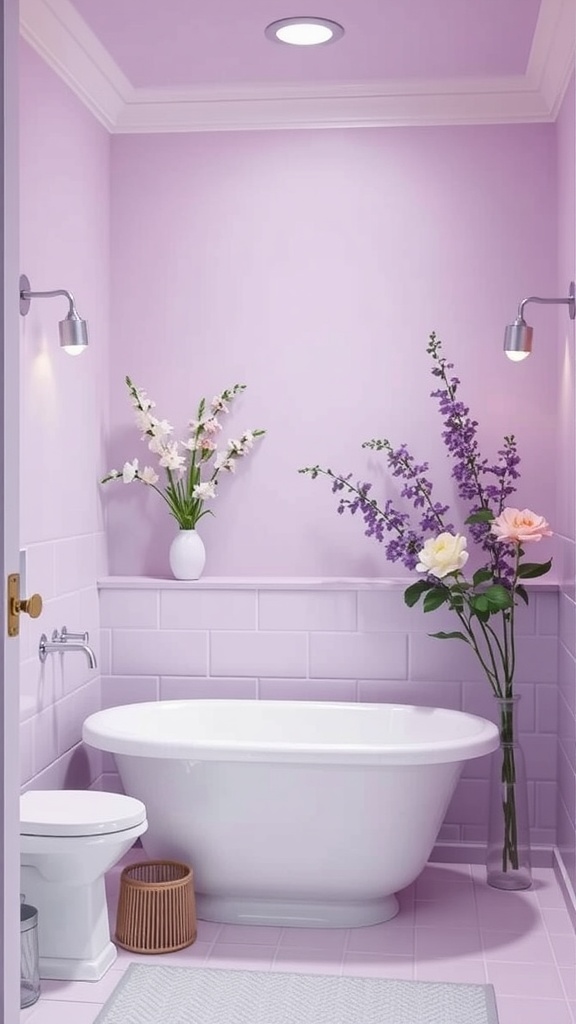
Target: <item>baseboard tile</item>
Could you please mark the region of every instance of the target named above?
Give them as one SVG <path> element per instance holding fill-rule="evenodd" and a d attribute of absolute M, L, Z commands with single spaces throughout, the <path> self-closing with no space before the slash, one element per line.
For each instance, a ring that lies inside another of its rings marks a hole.
<path fill-rule="evenodd" d="M 446 842 L 440 842 L 435 845 L 429 858 L 430 862 L 460 863 L 481 864 L 485 862 L 486 852 L 486 847 L 484 843 Z M 555 862 L 556 848 L 544 846 L 533 846 L 531 851 L 532 855 L 532 863 L 534 867 L 555 867 Z"/>

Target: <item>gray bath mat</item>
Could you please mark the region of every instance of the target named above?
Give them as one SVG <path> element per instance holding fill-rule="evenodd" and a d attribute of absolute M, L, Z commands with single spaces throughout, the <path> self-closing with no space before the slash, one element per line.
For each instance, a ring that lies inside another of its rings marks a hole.
<path fill-rule="evenodd" d="M 131 964 L 93 1024 L 499 1024 L 492 985 L 423 982 L 316 974 L 306 974 Z"/>

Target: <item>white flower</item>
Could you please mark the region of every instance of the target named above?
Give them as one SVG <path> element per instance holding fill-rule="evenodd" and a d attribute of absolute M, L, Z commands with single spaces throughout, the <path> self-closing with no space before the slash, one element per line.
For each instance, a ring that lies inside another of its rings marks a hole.
<path fill-rule="evenodd" d="M 160 466 L 172 471 L 181 470 L 185 465 L 185 458 L 178 454 L 176 443 L 168 446 L 164 447 L 160 460 Z"/>
<path fill-rule="evenodd" d="M 153 468 L 147 465 L 139 474 L 139 479 L 146 484 L 150 485 L 154 485 L 158 482 L 159 478 L 157 474 Z"/>
<path fill-rule="evenodd" d="M 241 438 L 241 442 L 245 450 L 250 450 L 253 446 L 255 438 L 253 432 L 248 430 L 243 434 Z"/>
<path fill-rule="evenodd" d="M 134 389 L 133 404 L 141 407 L 143 411 L 147 411 L 156 406 L 155 403 L 148 398 L 147 399 L 147 394 L 144 390 L 138 389 Z"/>
<path fill-rule="evenodd" d="M 420 560 L 416 567 L 416 571 L 428 573 L 438 578 L 442 578 L 461 569 L 468 560 L 469 555 L 466 550 L 467 540 L 463 535 L 444 532 L 435 537 L 428 539 L 419 554 Z"/>
<path fill-rule="evenodd" d="M 109 472 L 108 477 L 113 478 L 117 478 L 121 475 L 119 471 L 115 469 L 113 469 Z"/>
<path fill-rule="evenodd" d="M 152 437 L 149 442 L 148 445 L 149 450 L 155 454 L 159 455 L 163 455 L 166 447 L 162 438 Z"/>
<path fill-rule="evenodd" d="M 194 437 L 184 441 L 180 441 L 180 445 L 185 449 L 189 451 L 195 451 L 198 447 L 198 443 Z"/>
<path fill-rule="evenodd" d="M 154 421 L 151 428 L 154 437 L 159 439 L 164 440 L 173 432 L 173 428 L 167 420 L 163 420 L 161 421 Z"/>
<path fill-rule="evenodd" d="M 136 478 L 138 471 L 138 459 L 136 458 L 131 462 L 127 461 L 124 465 L 122 473 L 123 482 L 127 484 L 131 482 Z"/>
<path fill-rule="evenodd" d="M 135 417 L 137 425 L 142 432 L 143 435 L 147 434 L 152 428 L 155 422 L 155 418 L 151 416 L 149 412 L 145 412 L 138 409 L 135 412 Z"/>
<path fill-rule="evenodd" d="M 216 494 L 215 485 L 212 481 L 206 481 L 206 482 L 198 484 L 193 488 L 193 497 L 200 498 L 201 500 L 205 500 L 209 498 L 214 498 Z"/>
<path fill-rule="evenodd" d="M 197 450 L 204 451 L 214 451 L 218 448 L 216 444 L 209 436 L 202 436 L 197 440 L 196 446 Z"/>
<path fill-rule="evenodd" d="M 221 412 L 228 413 L 228 408 L 223 399 L 221 395 L 216 395 L 212 400 L 211 405 L 211 409 L 213 413 Z"/>
<path fill-rule="evenodd" d="M 233 439 L 229 439 L 227 442 L 227 448 L 229 453 L 232 453 L 238 456 L 242 456 L 245 452 L 241 441 Z"/>
<path fill-rule="evenodd" d="M 218 432 L 222 429 L 221 425 L 215 417 L 211 417 L 202 423 L 202 428 L 205 433 L 211 435 Z"/>
<path fill-rule="evenodd" d="M 216 471 L 222 470 L 234 473 L 236 469 L 235 461 L 229 457 L 228 452 L 220 452 L 217 456 L 214 463 L 214 467 Z"/>

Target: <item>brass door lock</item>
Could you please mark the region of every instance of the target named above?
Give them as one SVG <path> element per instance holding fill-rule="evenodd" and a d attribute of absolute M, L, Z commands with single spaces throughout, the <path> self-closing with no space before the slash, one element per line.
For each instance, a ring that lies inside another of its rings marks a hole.
<path fill-rule="evenodd" d="M 9 575 L 7 581 L 7 629 L 9 637 L 16 637 L 19 633 L 19 619 L 20 613 L 26 613 L 32 618 L 38 618 L 42 611 L 42 597 L 38 594 L 33 594 L 28 598 L 20 599 L 20 576 L 17 572 Z"/>

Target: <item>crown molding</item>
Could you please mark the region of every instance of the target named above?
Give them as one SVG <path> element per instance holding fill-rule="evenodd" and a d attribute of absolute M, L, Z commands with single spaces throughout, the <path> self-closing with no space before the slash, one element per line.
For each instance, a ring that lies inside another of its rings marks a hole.
<path fill-rule="evenodd" d="M 526 74 L 496 78 L 428 80 L 400 80 L 371 83 L 275 85 L 257 84 L 230 89 L 204 87 L 178 90 L 134 88 L 69 0 L 21 0 L 21 33 L 111 133 L 147 133 L 298 128 L 459 125 L 542 122 L 555 120 L 573 69 L 576 26 L 573 0 L 542 0 Z"/>
<path fill-rule="evenodd" d="M 23 37 L 64 81 L 102 124 L 111 132 L 115 130 L 120 114 L 134 91 L 130 83 L 69 0 L 20 0 L 20 32 Z"/>

